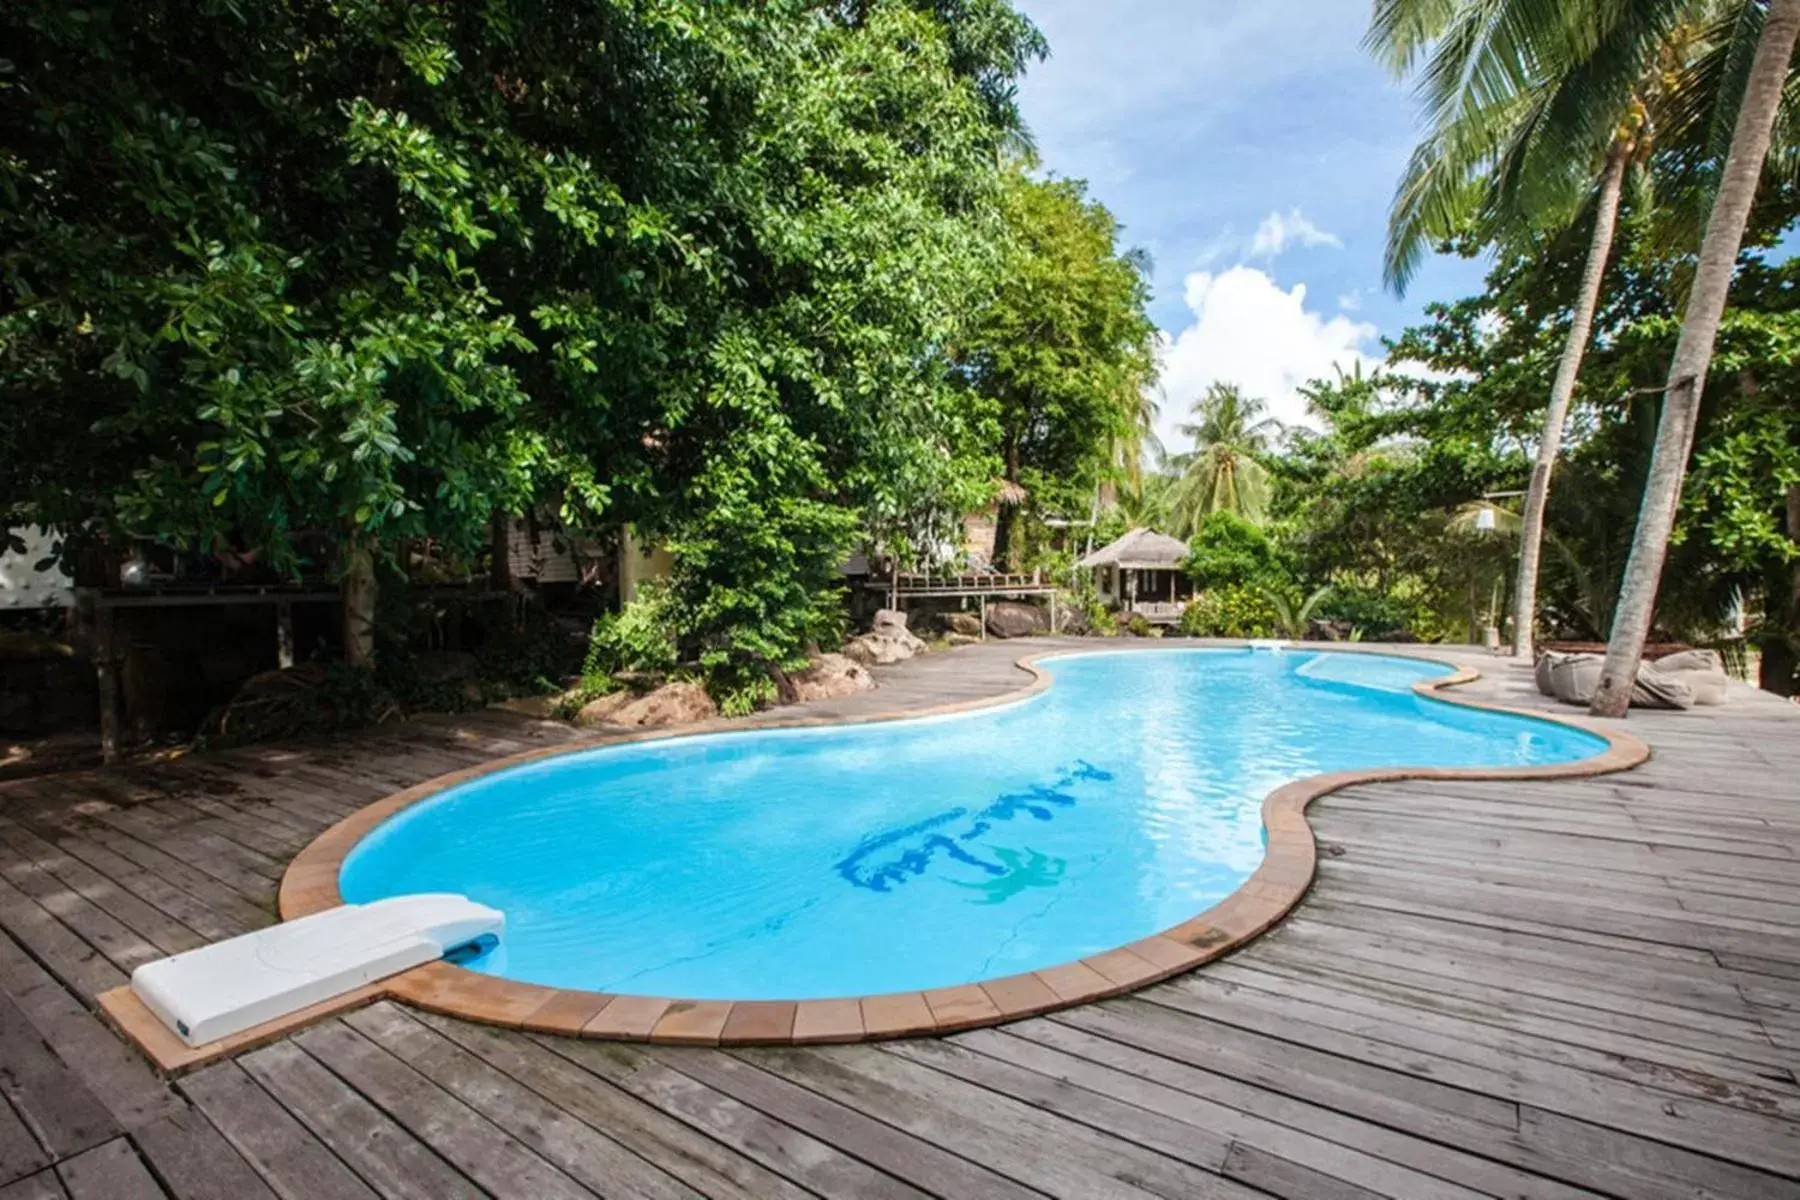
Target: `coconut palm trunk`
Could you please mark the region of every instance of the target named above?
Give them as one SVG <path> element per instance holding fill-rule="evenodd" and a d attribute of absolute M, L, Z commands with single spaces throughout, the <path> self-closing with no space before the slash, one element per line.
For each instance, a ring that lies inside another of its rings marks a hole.
<path fill-rule="evenodd" d="M 1569 407 L 1591 331 L 1614 238 L 1625 173 L 1632 147 L 1621 138 L 1610 148 L 1597 197 L 1595 223 L 1571 325 L 1552 386 L 1537 455 L 1524 506 L 1514 614 L 1513 655 L 1529 659 L 1533 652 L 1537 587 L 1551 477 L 1559 455 Z"/>
<path fill-rule="evenodd" d="M 1656 596 L 1690 454 L 1703 387 L 1797 38 L 1800 34 L 1800 0 L 1770 0 L 1720 183 L 1709 217 L 1694 280 L 1664 395 L 1662 412 L 1649 475 L 1599 685 L 1589 712 L 1596 716 L 1623 717 L 1629 704 L 1643 648 L 1651 627 Z"/>

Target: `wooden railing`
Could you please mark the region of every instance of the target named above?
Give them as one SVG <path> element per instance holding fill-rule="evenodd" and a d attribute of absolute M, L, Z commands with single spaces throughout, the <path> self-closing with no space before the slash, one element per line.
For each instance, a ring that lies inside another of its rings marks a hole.
<path fill-rule="evenodd" d="M 1155 601 L 1137 600 L 1130 603 L 1129 612 L 1154 620 L 1177 620 L 1188 603 L 1184 601 Z"/>

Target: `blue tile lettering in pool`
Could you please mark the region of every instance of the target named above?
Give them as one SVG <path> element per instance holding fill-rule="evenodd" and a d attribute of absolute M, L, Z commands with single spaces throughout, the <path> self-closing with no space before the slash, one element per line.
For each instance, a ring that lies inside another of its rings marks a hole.
<path fill-rule="evenodd" d="M 908 825 L 868 836 L 835 869 L 850 884 L 876 892 L 888 892 L 892 885 L 923 874 L 940 852 L 949 860 L 980 870 L 992 878 L 984 883 L 958 885 L 982 889 L 988 898 L 980 903 L 998 903 L 1026 887 L 1054 885 L 1066 865 L 1062 859 L 1000 847 L 992 848 L 990 860 L 965 849 L 991 830 L 995 821 L 1010 821 L 1022 812 L 1042 821 L 1050 821 L 1058 808 L 1072 807 L 1077 799 L 1068 789 L 1081 782 L 1108 782 L 1114 774 L 1079 758 L 1073 765 L 1060 771 L 1051 784 L 1032 784 L 1024 791 L 1004 794 L 973 814 L 962 806 Z M 879 851 L 896 849 L 896 856 L 872 865 L 868 860 Z M 943 829 L 966 818 L 970 823 L 953 835 Z"/>

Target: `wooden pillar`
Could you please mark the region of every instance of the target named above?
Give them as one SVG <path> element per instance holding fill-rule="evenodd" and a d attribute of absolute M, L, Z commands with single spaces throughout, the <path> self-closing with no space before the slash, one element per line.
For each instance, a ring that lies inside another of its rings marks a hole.
<path fill-rule="evenodd" d="M 287 600 L 281 600 L 276 603 L 276 637 L 278 668 L 284 670 L 292 668 L 295 664 L 292 602 Z"/>
<path fill-rule="evenodd" d="M 987 597 L 985 593 L 982 593 L 979 598 L 980 616 L 980 638 L 984 643 L 987 639 L 986 617 L 987 615 Z"/>

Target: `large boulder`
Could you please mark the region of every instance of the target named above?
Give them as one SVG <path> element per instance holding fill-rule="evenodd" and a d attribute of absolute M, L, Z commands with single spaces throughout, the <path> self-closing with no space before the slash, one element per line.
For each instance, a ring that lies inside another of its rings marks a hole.
<path fill-rule="evenodd" d="M 1026 637 L 1049 629 L 1049 617 L 1046 610 L 1035 605 L 1011 601 L 1000 601 L 989 604 L 986 617 L 987 630 L 991 635 L 1002 638 Z"/>
<path fill-rule="evenodd" d="M 688 724 L 717 717 L 718 709 L 703 687 L 696 683 L 680 681 L 666 684 L 646 694 L 634 696 L 611 713 L 610 724 L 638 727 L 666 727 Z"/>
<path fill-rule="evenodd" d="M 981 621 L 977 614 L 961 611 L 952 611 L 941 614 L 940 620 L 946 633 L 978 638 L 982 630 Z"/>
<path fill-rule="evenodd" d="M 878 632 L 898 630 L 904 632 L 909 628 L 908 616 L 904 611 L 896 609 L 880 609 L 874 615 L 872 622 L 872 630 Z"/>
<path fill-rule="evenodd" d="M 825 654 L 804 670 L 790 674 L 788 678 L 793 686 L 796 700 L 801 702 L 841 697 L 872 689 L 875 685 L 873 678 L 863 665 L 843 654 Z"/>
<path fill-rule="evenodd" d="M 924 642 L 908 631 L 906 614 L 900 610 L 883 609 L 876 612 L 871 630 L 852 639 L 841 648 L 843 655 L 864 666 L 890 665 L 910 658 L 926 649 Z"/>
<path fill-rule="evenodd" d="M 591 727 L 613 723 L 618 711 L 637 698 L 637 694 L 623 689 L 597 697 L 585 703 L 577 713 L 574 720 L 578 726 Z"/>

